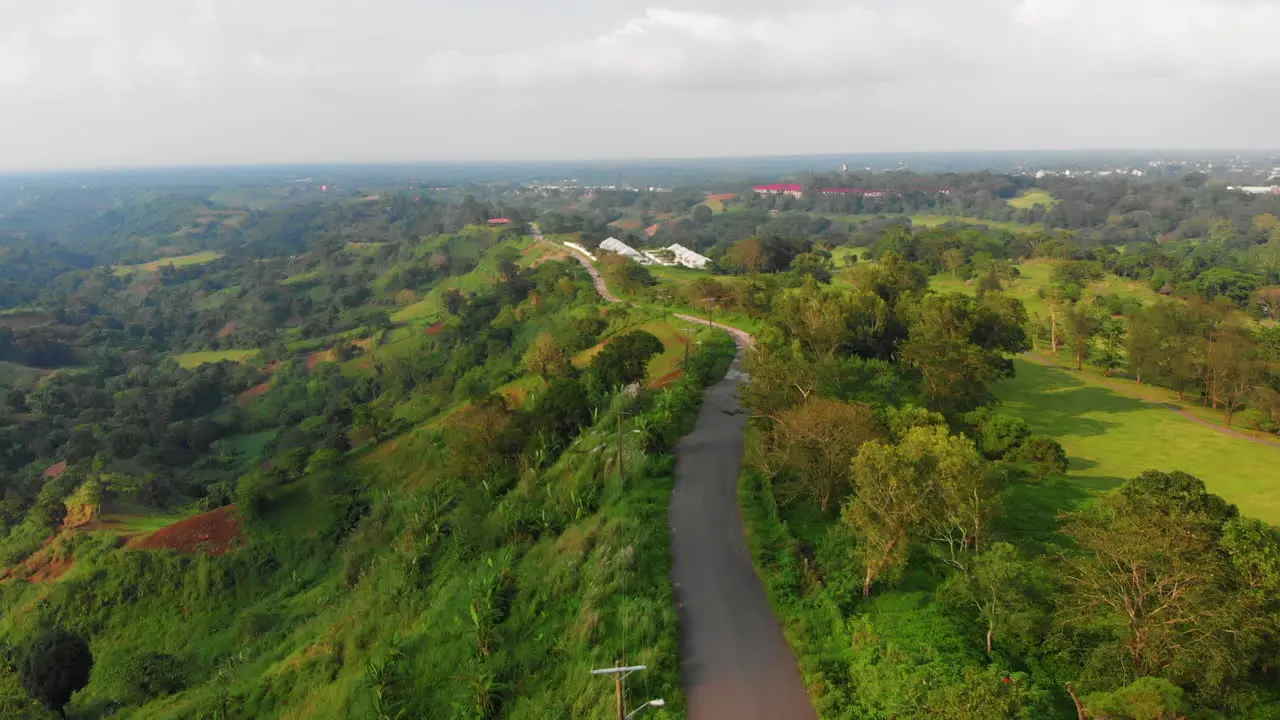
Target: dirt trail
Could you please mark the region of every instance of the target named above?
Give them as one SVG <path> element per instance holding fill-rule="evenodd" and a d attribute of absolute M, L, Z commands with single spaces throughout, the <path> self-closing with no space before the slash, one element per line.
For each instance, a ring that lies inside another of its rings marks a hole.
<path fill-rule="evenodd" d="M 1102 385 L 1107 389 L 1140 401 L 1169 410 L 1186 420 L 1219 433 L 1248 442 L 1273 447 L 1280 447 L 1276 442 L 1257 437 L 1226 427 L 1213 423 L 1195 415 L 1176 404 L 1156 402 L 1120 388 L 1109 385 Z M 1072 370 L 1036 353 L 1027 353 L 1023 356 L 1039 365 L 1065 370 Z"/>

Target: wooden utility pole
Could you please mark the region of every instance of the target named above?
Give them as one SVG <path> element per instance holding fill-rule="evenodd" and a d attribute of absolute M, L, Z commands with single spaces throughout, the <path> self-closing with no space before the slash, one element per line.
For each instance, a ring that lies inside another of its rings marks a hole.
<path fill-rule="evenodd" d="M 632 672 L 642 671 L 648 668 L 643 665 L 624 667 L 619 660 L 614 667 L 594 670 L 590 671 L 592 675 L 613 675 L 615 682 L 617 716 L 618 720 L 626 720 L 625 710 L 624 685 L 625 677 Z M 656 701 L 656 704 L 661 704 L 661 701 Z"/>
<path fill-rule="evenodd" d="M 617 715 L 617 720 L 625 720 L 625 712 L 623 683 L 624 675 L 620 672 L 615 672 Z M 619 661 L 614 666 L 621 668 L 621 662 Z"/>

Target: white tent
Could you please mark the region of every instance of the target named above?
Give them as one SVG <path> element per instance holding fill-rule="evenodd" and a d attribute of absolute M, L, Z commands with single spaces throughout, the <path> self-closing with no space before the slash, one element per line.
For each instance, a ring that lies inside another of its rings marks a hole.
<path fill-rule="evenodd" d="M 651 260 L 641 253 L 615 238 L 611 237 L 601 243 L 599 247 L 602 250 L 609 251 L 628 258 L 638 263 L 645 265 L 652 264 Z"/>
<path fill-rule="evenodd" d="M 679 264 L 692 269 L 704 269 L 712 260 L 678 244 L 674 244 L 666 249 L 673 254 L 676 261 Z"/>

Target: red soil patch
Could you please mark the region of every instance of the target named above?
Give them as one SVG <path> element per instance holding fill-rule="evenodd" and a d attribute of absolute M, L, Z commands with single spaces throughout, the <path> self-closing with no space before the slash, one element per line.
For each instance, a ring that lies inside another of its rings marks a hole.
<path fill-rule="evenodd" d="M 261 396 L 271 389 L 272 385 L 272 381 L 267 381 L 251 388 L 238 396 L 237 401 L 240 405 L 247 405 L 255 398 Z"/>
<path fill-rule="evenodd" d="M 46 540 L 39 549 L 25 560 L 4 570 L 0 577 L 0 581 L 6 581 L 15 578 L 23 578 L 30 583 L 42 583 L 54 581 L 65 575 L 74 566 L 74 560 L 69 556 L 59 557 L 55 555 L 56 543 L 63 534 L 59 534 Z"/>
<path fill-rule="evenodd" d="M 63 460 L 51 466 L 44 471 L 43 476 L 45 479 L 57 478 L 66 471 L 68 466 L 67 462 Z"/>
<path fill-rule="evenodd" d="M 313 353 L 308 356 L 306 366 L 308 370 L 312 370 L 319 364 L 323 362 L 336 362 L 336 353 L 332 350 L 326 350 Z"/>
<path fill-rule="evenodd" d="M 645 229 L 646 236 L 653 237 L 658 232 L 660 228 L 660 224 L 656 224 L 656 223 Z"/>
<path fill-rule="evenodd" d="M 626 219 L 628 220 L 616 221 L 611 224 L 620 229 L 625 230 L 632 231 L 640 229 L 641 225 L 640 221 L 636 219 Z"/>
<path fill-rule="evenodd" d="M 213 511 L 193 516 L 160 529 L 149 535 L 130 541 L 128 547 L 141 550 L 172 549 L 185 553 L 206 553 L 212 555 L 222 555 L 245 543 L 245 536 L 234 513 L 234 506 L 227 506 Z"/>
<path fill-rule="evenodd" d="M 648 385 L 652 389 L 659 389 L 664 388 L 678 381 L 684 375 L 682 370 L 678 369 L 653 381 Z"/>
<path fill-rule="evenodd" d="M 426 335 L 430 336 L 434 336 L 439 334 L 442 330 L 444 325 L 444 321 L 439 321 L 425 329 Z"/>
<path fill-rule="evenodd" d="M 228 322 L 216 333 L 215 337 L 218 339 L 224 339 L 230 336 L 235 331 L 236 327 L 235 322 Z"/>
<path fill-rule="evenodd" d="M 706 197 L 705 202 L 712 202 L 717 201 L 722 202 L 732 200 L 737 198 L 737 195 L 733 193 L 721 193 L 719 194 L 713 194 Z"/>

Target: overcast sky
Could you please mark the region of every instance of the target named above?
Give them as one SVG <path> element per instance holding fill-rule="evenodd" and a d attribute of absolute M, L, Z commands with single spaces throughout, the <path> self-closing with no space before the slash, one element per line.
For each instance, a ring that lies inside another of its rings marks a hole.
<path fill-rule="evenodd" d="M 1109 148 L 1280 148 L 1280 0 L 651 0 L 22 0 L 0 0 L 0 169 L 290 162 L 631 158 L 898 151 Z"/>

